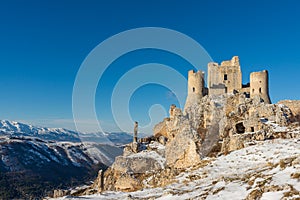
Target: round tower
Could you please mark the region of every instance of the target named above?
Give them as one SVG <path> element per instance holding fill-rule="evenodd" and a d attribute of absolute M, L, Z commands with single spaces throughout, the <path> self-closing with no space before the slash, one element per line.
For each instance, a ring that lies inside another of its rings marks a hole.
<path fill-rule="evenodd" d="M 188 73 L 188 95 L 196 95 L 200 97 L 201 98 L 203 97 L 204 81 L 204 72 L 200 71 L 196 72 L 193 71 L 195 70 L 190 70 Z"/>
<path fill-rule="evenodd" d="M 188 93 L 186 101 L 185 108 L 189 107 L 192 104 L 199 102 L 203 96 L 204 90 L 204 72 L 200 71 L 196 72 L 194 70 L 190 70 L 188 73 Z"/>
<path fill-rule="evenodd" d="M 271 103 L 269 95 L 268 76 L 268 71 L 266 70 L 264 70 L 260 72 L 254 72 L 250 74 L 250 97 L 252 98 L 255 96 L 260 96 L 264 101 L 265 102 L 269 104 Z"/>

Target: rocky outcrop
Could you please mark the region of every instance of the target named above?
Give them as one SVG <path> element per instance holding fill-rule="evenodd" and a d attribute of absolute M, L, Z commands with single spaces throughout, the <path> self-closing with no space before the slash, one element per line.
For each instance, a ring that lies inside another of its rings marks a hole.
<path fill-rule="evenodd" d="M 63 190 L 57 189 L 59 190 L 54 190 L 53 194 L 53 198 L 57 198 L 65 196 L 69 194 L 70 192 L 67 190 Z"/>
<path fill-rule="evenodd" d="M 222 152 L 226 152 L 240 149 L 247 145 L 251 140 L 259 140 L 272 139 L 272 134 L 276 128 L 272 126 L 275 124 L 281 127 L 287 126 L 291 123 L 292 113 L 289 108 L 280 105 L 274 104 L 268 104 L 264 103 L 260 97 L 250 98 L 246 98 L 243 94 L 237 95 L 233 95 L 226 98 L 226 102 L 223 109 L 224 114 L 220 122 L 220 130 L 219 128 L 220 137 L 223 141 L 222 146 Z M 255 134 L 248 134 L 253 133 Z"/>
<path fill-rule="evenodd" d="M 235 93 L 237 94 L 227 94 L 216 96 L 203 96 L 200 101 L 190 102 L 183 112 L 173 104 L 169 110 L 170 116 L 155 126 L 154 131 L 154 136 L 144 140 L 140 140 L 136 148 L 132 143 L 125 146 L 123 155 L 116 158 L 114 163 L 94 185 L 94 190 L 100 191 L 104 190 L 131 191 L 135 191 L 144 188 L 148 188 L 157 187 L 172 183 L 180 171 L 197 167 L 204 165 L 205 161 L 203 158 L 210 156 L 216 156 L 246 147 L 268 139 L 283 138 L 290 138 L 299 137 L 300 128 L 293 128 L 294 132 L 289 129 L 293 115 L 292 111 L 286 106 L 279 104 L 267 104 L 258 96 L 252 98 L 248 98 L 243 94 Z M 260 195 L 258 193 L 253 192 L 249 197 Z"/>
<path fill-rule="evenodd" d="M 165 147 L 161 144 L 157 142 L 153 141 L 145 147 L 143 144 L 140 144 L 139 152 L 135 153 L 128 148 L 125 148 L 123 156 L 120 156 L 116 158 L 114 163 L 109 170 L 106 171 L 104 175 L 104 190 L 132 191 L 134 191 L 144 187 L 143 181 L 146 177 L 154 174 L 165 169 L 166 165 L 165 154 Z M 128 145 L 129 148 L 132 145 Z"/>
<path fill-rule="evenodd" d="M 93 190 L 94 189 L 99 193 L 103 191 L 104 186 L 104 182 L 103 178 L 104 180 L 103 174 L 104 176 L 103 170 L 99 170 L 98 175 L 92 186 Z"/>
<path fill-rule="evenodd" d="M 240 149 L 248 145 L 252 141 L 270 139 L 274 138 L 273 134 L 276 127 L 271 126 L 275 124 L 282 127 L 286 126 L 291 123 L 291 119 L 294 115 L 288 107 L 275 104 L 267 104 L 258 96 L 252 98 L 248 98 L 243 94 L 227 94 L 216 96 L 205 96 L 200 101 L 196 101 L 186 106 L 184 112 L 172 105 L 170 109 L 170 117 L 165 119 L 154 128 L 154 136 L 158 137 L 162 136 L 167 138 L 166 149 L 166 161 L 168 166 L 176 168 L 186 168 L 200 163 L 202 158 L 212 153 L 214 149 L 221 149 L 221 153 L 229 152 Z"/>
<path fill-rule="evenodd" d="M 300 100 L 282 100 L 284 101 L 279 101 L 278 104 L 281 104 L 287 106 L 292 112 L 293 116 L 292 120 L 295 122 L 296 122 L 300 123 Z"/>
<path fill-rule="evenodd" d="M 224 98 L 215 99 L 205 95 L 200 101 L 190 102 L 188 106 L 185 107 L 184 113 L 178 108 L 172 105 L 170 109 L 170 118 L 166 118 L 154 128 L 154 136 L 156 137 L 163 136 L 167 138 L 166 149 L 166 157 L 168 167 L 181 168 L 187 168 L 199 164 L 202 158 L 208 155 L 214 147 L 218 144 L 219 138 L 219 127 L 218 122 L 221 118 L 223 114 L 222 110 L 222 106 L 224 103 Z"/>
<path fill-rule="evenodd" d="M 197 164 L 201 161 L 200 152 L 199 152 L 201 144 L 201 138 L 197 132 L 196 132 L 188 126 L 186 126 L 179 130 L 181 132 L 175 136 L 176 137 L 166 144 L 166 155 L 167 165 L 170 166 L 177 168 L 184 168 L 192 166 Z"/>
<path fill-rule="evenodd" d="M 181 110 L 173 105 L 172 105 L 170 109 L 170 116 L 169 118 L 165 118 L 162 122 L 158 123 L 154 128 L 154 137 L 159 138 L 160 136 L 164 136 L 167 140 L 171 140 L 172 139 L 176 136 L 178 132 L 180 132 L 181 127 L 184 127 L 189 125 L 189 122 L 186 120 L 189 119 L 185 116 L 183 114 Z"/>
<path fill-rule="evenodd" d="M 145 151 L 147 152 L 141 152 L 127 156 L 120 156 L 116 158 L 114 163 L 111 168 L 122 173 L 142 173 L 151 172 L 162 169 L 165 167 L 165 162 L 164 158 L 154 151 L 148 151 L 150 152 Z"/>

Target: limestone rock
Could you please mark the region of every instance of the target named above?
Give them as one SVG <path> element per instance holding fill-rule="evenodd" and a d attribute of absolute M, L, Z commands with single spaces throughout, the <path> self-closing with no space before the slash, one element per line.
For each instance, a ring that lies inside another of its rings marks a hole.
<path fill-rule="evenodd" d="M 159 170 L 164 168 L 165 166 L 165 159 L 157 153 L 154 151 L 151 151 L 147 152 L 141 152 L 127 156 L 120 156 L 116 158 L 114 164 L 112 165 L 112 169 L 122 173 L 144 173 Z"/>
<path fill-rule="evenodd" d="M 222 116 L 222 105 L 224 101 L 224 98 L 217 99 L 214 100 L 206 95 L 198 102 L 190 102 L 189 106 L 185 107 L 184 115 L 179 110 L 175 116 L 165 123 L 167 134 L 169 137 L 166 146 L 166 155 L 167 165 L 176 168 L 184 168 L 193 166 L 199 164 L 202 158 L 208 155 L 214 147 L 219 142 L 219 126 L 218 124 L 219 120 Z"/>
<path fill-rule="evenodd" d="M 185 126 L 185 124 L 189 124 L 188 123 L 186 116 L 184 116 L 182 112 L 179 108 L 173 107 L 172 110 L 172 117 L 168 118 L 166 118 L 161 122 L 154 127 L 154 137 L 158 138 L 161 136 L 165 137 L 167 139 L 165 140 L 170 140 L 174 138 L 179 131 L 180 127 Z"/>
<path fill-rule="evenodd" d="M 278 104 L 281 104 L 287 106 L 291 111 L 293 115 L 293 121 L 295 122 L 299 122 L 300 124 L 300 100 L 282 100 L 284 101 L 279 101 Z"/>
<path fill-rule="evenodd" d="M 238 150 L 244 148 L 244 143 L 242 142 L 244 142 L 241 137 L 235 136 L 234 136 L 230 138 L 229 143 L 228 150 L 231 151 Z"/>
<path fill-rule="evenodd" d="M 141 182 L 137 179 L 129 175 L 125 174 L 126 175 L 122 176 L 116 180 L 115 187 L 115 188 L 117 191 L 121 191 L 128 192 L 135 191 L 142 188 L 142 186 Z"/>
<path fill-rule="evenodd" d="M 54 190 L 53 194 L 53 198 L 57 198 L 65 196 L 69 194 L 69 191 L 67 190 L 63 190 L 57 189 L 59 190 Z"/>
<path fill-rule="evenodd" d="M 154 126 L 153 133 L 154 137 L 159 138 L 161 136 L 166 137 L 164 138 L 168 138 L 168 133 L 166 127 L 167 129 L 166 124 L 166 122 L 170 120 L 170 118 L 165 118 L 163 121 Z"/>
<path fill-rule="evenodd" d="M 168 166 L 172 166 L 176 168 L 184 168 L 192 166 L 198 164 L 201 160 L 201 158 L 199 152 L 199 146 L 201 142 L 201 138 L 196 134 L 198 133 L 193 133 L 193 130 L 189 127 L 184 127 L 184 128 L 180 130 L 180 132 L 171 142 L 167 143 L 166 148 L 166 156 L 167 164 Z"/>
<path fill-rule="evenodd" d="M 103 190 L 104 185 L 102 184 L 104 183 L 103 176 L 103 171 L 101 170 L 99 170 L 98 175 L 92 186 L 92 188 L 96 190 L 98 192 L 102 192 Z"/>
<path fill-rule="evenodd" d="M 167 141 L 167 138 L 163 136 L 160 136 L 158 140 L 161 144 L 165 145 Z"/>

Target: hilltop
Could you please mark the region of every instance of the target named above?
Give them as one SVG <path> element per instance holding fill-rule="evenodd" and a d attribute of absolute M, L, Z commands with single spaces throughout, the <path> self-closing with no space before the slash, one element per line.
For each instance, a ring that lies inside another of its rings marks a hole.
<path fill-rule="evenodd" d="M 100 170 L 97 178 L 91 186 L 71 191 L 57 191 L 55 197 L 63 195 L 79 196 L 103 193 L 93 196 L 97 198 L 110 199 L 127 197 L 129 199 L 149 199 L 160 198 L 165 199 L 177 197 L 179 199 L 210 199 L 220 198 L 251 199 L 268 198 L 275 195 L 299 198 L 299 155 L 300 151 L 299 144 L 300 133 L 299 118 L 300 101 L 287 101 L 276 104 L 271 104 L 268 88 L 268 75 L 267 71 L 251 73 L 250 82 L 246 87 L 241 84 L 241 71 L 238 57 L 234 57 L 229 61 L 224 61 L 220 65 L 213 63 L 208 64 L 209 69 L 208 88 L 204 87 L 204 77 L 202 72 L 190 71 L 188 77 L 188 94 L 183 111 L 175 105 L 170 106 L 168 117 L 154 127 L 153 136 L 135 141 L 125 146 L 123 155 L 117 157 L 113 165 L 104 172 Z M 285 181 L 279 181 L 280 177 Z"/>

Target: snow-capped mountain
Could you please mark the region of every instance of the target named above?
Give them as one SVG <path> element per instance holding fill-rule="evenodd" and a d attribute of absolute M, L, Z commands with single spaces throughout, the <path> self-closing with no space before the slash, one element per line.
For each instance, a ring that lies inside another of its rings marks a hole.
<path fill-rule="evenodd" d="M 18 122 L 5 120 L 0 120 L 0 135 L 8 135 L 17 137 L 20 136 L 25 137 L 23 136 L 37 137 L 41 139 L 49 140 L 62 141 L 68 141 L 79 142 L 80 140 L 79 135 L 77 132 L 69 130 L 62 128 L 46 128 L 38 127 Z"/>
<path fill-rule="evenodd" d="M 107 144 L 120 146 L 132 142 L 132 135 L 123 132 L 101 133 L 82 133 L 62 128 L 51 128 L 39 127 L 18 122 L 5 120 L 0 120 L 0 136 L 3 135 L 9 136 L 13 138 L 26 137 L 34 137 L 39 138 L 43 140 L 62 141 L 77 142 L 90 142 Z"/>
<path fill-rule="evenodd" d="M 44 192 L 51 191 L 56 188 L 69 187 L 73 185 L 79 185 L 93 179 L 97 174 L 99 169 L 105 169 L 114 162 L 114 158 L 122 153 L 123 149 L 115 146 L 109 139 L 110 143 L 93 140 L 89 142 L 83 142 L 80 133 L 61 128 L 43 128 L 12 121 L 0 120 L 0 196 L 2 199 L 23 198 L 41 198 L 47 194 Z M 101 134 L 97 134 L 93 136 L 104 139 L 110 136 L 101 136 Z M 85 135 L 85 139 L 92 136 Z"/>

